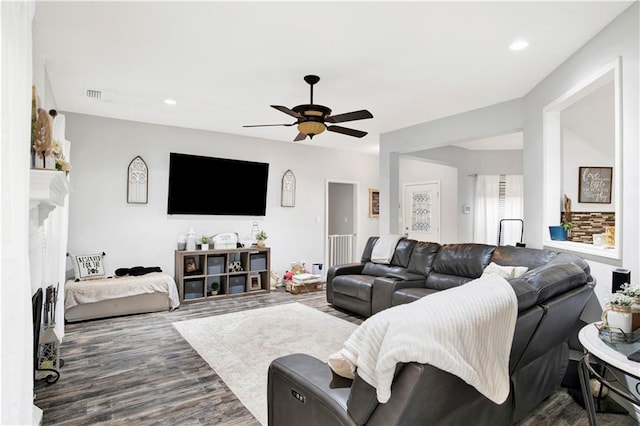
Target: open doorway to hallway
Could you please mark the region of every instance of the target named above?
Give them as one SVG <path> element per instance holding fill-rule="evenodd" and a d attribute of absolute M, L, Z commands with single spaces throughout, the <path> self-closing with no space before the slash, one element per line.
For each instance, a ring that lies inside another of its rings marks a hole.
<path fill-rule="evenodd" d="M 358 184 L 351 182 L 328 181 L 326 195 L 326 223 L 325 266 L 327 270 L 331 265 L 350 263 L 354 261 L 354 255 L 356 239 L 357 219 L 357 204 Z"/>

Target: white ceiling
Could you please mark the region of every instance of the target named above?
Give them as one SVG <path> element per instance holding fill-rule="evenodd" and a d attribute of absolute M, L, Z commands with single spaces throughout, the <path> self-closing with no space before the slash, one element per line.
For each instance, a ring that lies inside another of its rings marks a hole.
<path fill-rule="evenodd" d="M 533 2 L 509 1 L 487 2 L 478 1 L 344 2 L 317 1 L 253 2 L 238 1 L 154 2 L 37 1 L 35 21 L 38 40 L 58 110 L 292 142 L 298 131 L 293 127 L 242 128 L 248 124 L 292 123 L 295 119 L 269 106 L 275 104 L 289 107 L 309 103 L 309 86 L 302 80 L 305 74 L 317 74 L 322 78 L 314 88 L 314 102 L 331 108 L 335 114 L 368 108 L 375 118 L 340 125 L 370 132 L 363 139 L 327 132 L 301 143 L 351 150 L 377 152 L 379 134 L 523 96 L 633 2 L 629 1 Z M 516 52 L 510 51 L 507 46 L 518 37 L 528 39 L 530 48 Z M 86 89 L 102 90 L 103 100 L 87 99 Z M 167 106 L 162 102 L 166 98 L 177 99 L 177 106 Z"/>

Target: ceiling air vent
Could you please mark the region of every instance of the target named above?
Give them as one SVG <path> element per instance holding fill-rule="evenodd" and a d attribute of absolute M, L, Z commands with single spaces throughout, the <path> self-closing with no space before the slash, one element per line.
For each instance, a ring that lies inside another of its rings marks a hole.
<path fill-rule="evenodd" d="M 88 89 L 86 91 L 86 95 L 88 98 L 95 99 L 102 99 L 102 91 L 98 90 Z"/>

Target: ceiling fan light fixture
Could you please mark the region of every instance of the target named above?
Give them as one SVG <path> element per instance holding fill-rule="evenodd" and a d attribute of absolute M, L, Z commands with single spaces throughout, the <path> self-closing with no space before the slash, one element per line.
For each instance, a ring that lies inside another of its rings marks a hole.
<path fill-rule="evenodd" d="M 309 121 L 305 121 L 298 124 L 297 128 L 299 132 L 311 136 L 319 134 L 325 131 L 326 127 L 323 122 Z"/>

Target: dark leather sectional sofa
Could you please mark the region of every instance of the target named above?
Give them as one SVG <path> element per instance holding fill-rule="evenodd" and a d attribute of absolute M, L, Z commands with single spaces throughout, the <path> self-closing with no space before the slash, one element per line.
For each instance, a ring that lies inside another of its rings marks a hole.
<path fill-rule="evenodd" d="M 305 354 L 294 354 L 278 358 L 271 363 L 268 375 L 268 417 L 270 425 L 458 425 L 463 424 L 486 425 L 508 425 L 520 420 L 559 387 L 569 362 L 568 341 L 595 286 L 588 265 L 583 259 L 571 254 L 519 247 L 476 244 L 441 244 L 404 239 L 399 241 L 389 264 L 371 263 L 371 253 L 378 237 L 371 237 L 366 244 L 360 263 L 330 267 L 327 278 L 327 301 L 335 307 L 367 317 L 391 306 L 410 302 L 438 291 L 461 285 L 479 277 L 491 262 L 505 266 L 526 266 L 529 270 L 521 277 L 508 279 L 517 296 L 518 314 L 509 362 L 511 392 L 506 401 L 498 406 L 459 378 L 429 365 L 414 363 L 399 364 L 392 386 L 391 398 L 384 404 L 378 403 L 375 390 L 357 375 L 351 380 L 334 375 L 325 362 Z"/>

